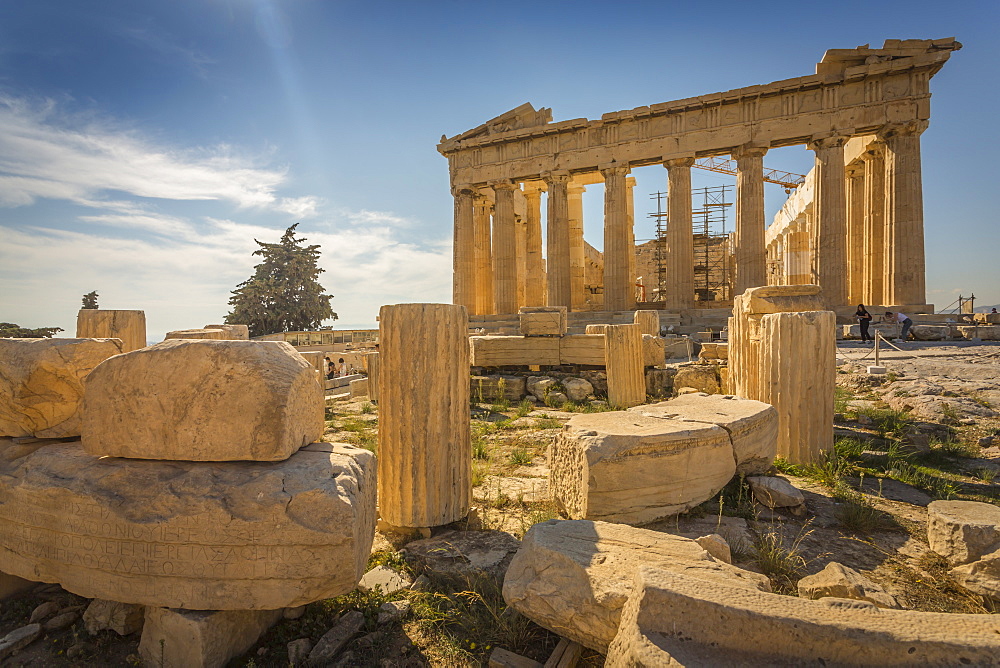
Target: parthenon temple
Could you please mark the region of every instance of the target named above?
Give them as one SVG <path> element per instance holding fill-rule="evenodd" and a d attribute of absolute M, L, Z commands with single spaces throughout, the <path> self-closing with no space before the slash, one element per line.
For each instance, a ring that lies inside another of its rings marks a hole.
<path fill-rule="evenodd" d="M 524 104 L 458 136 L 443 137 L 437 149 L 448 158 L 454 202 L 454 301 L 476 315 L 516 313 L 521 306 L 564 306 L 572 310 L 624 311 L 637 308 L 632 168 L 659 164 L 665 166 L 668 195 L 665 260 L 667 279 L 657 307 L 678 312 L 702 306 L 696 299 L 690 170 L 698 158 L 729 155 L 736 161 L 735 229 L 731 237 L 734 296 L 759 285 L 812 283 L 820 285 L 827 306 L 836 308 L 861 302 L 924 313 L 934 310 L 926 302 L 920 138 L 930 119 L 930 79 L 962 44 L 950 38 L 933 40 L 886 40 L 882 48 L 829 49 L 812 75 L 605 114 L 599 120 L 575 119 L 552 123 L 552 110 Z M 802 144 L 815 153 L 813 168 L 768 227 L 764 208 L 764 159 L 769 149 Z M 581 196 L 586 185 L 604 183 L 603 254 L 584 241 Z M 542 232 L 542 192 L 545 196 L 546 224 Z"/>

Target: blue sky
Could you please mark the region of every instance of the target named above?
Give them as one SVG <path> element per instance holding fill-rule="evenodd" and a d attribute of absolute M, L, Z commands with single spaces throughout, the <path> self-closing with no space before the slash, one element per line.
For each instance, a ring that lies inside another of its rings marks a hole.
<path fill-rule="evenodd" d="M 379 305 L 403 301 L 449 301 L 452 210 L 446 162 L 434 149 L 442 134 L 455 135 L 526 101 L 553 109 L 555 120 L 599 116 L 606 112 L 809 74 L 826 49 L 881 44 L 885 38 L 957 38 L 965 45 L 933 80 L 932 123 L 922 138 L 929 300 L 942 306 L 973 290 L 982 304 L 1000 303 L 996 177 L 1000 2 L 681 3 L 669 2 L 351 2 L 310 0 L 4 1 L 0 1 L 0 319 L 28 326 L 62 325 L 71 335 L 80 295 L 96 288 L 104 308 L 144 308 L 152 340 L 171 329 L 200 326 L 224 317 L 229 291 L 252 272 L 253 237 L 274 241 L 291 222 L 324 250 L 322 283 L 334 294 L 339 327 L 373 326 Z M 647 193 L 666 187 L 664 168 L 635 169 L 637 238 L 652 237 Z M 770 151 L 765 165 L 805 173 L 813 158 L 802 146 Z M 599 186 L 585 196 L 586 237 L 601 247 Z M 696 171 L 695 186 L 734 183 L 731 177 Z M 781 207 L 783 191 L 768 187 L 768 214 Z"/>

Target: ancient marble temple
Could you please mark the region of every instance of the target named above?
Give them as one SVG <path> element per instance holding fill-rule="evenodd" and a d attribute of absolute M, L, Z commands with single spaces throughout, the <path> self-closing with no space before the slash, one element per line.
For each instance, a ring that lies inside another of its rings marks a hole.
<path fill-rule="evenodd" d="M 551 305 L 579 309 L 625 310 L 636 307 L 632 167 L 660 164 L 666 168 L 669 191 L 666 268 L 670 279 L 663 306 L 674 311 L 695 307 L 690 167 L 698 157 L 730 155 L 737 163 L 736 227 L 733 237 L 735 268 L 733 294 L 767 284 L 819 283 L 828 307 L 860 302 L 898 306 L 917 312 L 926 307 L 920 138 L 930 119 L 930 79 L 962 44 L 951 38 L 932 40 L 887 40 L 881 48 L 829 49 L 812 75 L 605 114 L 599 120 L 575 119 L 552 123 L 552 110 L 525 104 L 464 133 L 443 138 L 437 149 L 448 158 L 454 202 L 454 303 L 465 305 L 471 314 L 511 314 L 523 306 Z M 765 230 L 763 161 L 769 149 L 802 144 L 815 153 L 815 166 L 798 202 L 787 204 L 781 223 Z M 581 194 L 587 184 L 604 183 L 603 277 L 587 271 L 593 249 L 583 240 Z M 547 225 L 543 235 L 541 213 L 542 192 L 546 193 Z"/>

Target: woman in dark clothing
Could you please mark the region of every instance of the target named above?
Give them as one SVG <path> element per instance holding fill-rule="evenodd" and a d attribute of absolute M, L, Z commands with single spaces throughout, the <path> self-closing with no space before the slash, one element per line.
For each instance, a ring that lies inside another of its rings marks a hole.
<path fill-rule="evenodd" d="M 872 315 L 866 310 L 864 304 L 859 304 L 855 315 L 859 322 L 862 342 L 865 342 L 873 339 L 869 334 L 869 325 L 872 319 Z"/>

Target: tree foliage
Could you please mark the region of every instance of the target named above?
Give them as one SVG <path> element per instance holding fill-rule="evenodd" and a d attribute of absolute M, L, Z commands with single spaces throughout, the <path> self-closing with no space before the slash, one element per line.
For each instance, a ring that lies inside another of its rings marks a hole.
<path fill-rule="evenodd" d="M 83 295 L 82 302 L 82 309 L 98 309 L 98 295 L 97 291 L 93 291 Z"/>
<path fill-rule="evenodd" d="M 15 323 L 0 322 L 0 338 L 52 338 L 55 333 L 65 331 L 61 328 L 57 327 L 46 327 L 34 329 L 21 327 Z"/>
<path fill-rule="evenodd" d="M 319 245 L 304 245 L 306 238 L 295 238 L 296 223 L 287 229 L 278 243 L 265 243 L 255 239 L 260 248 L 252 253 L 263 258 L 251 277 L 237 286 L 229 301 L 232 310 L 225 318 L 226 324 L 247 324 L 252 336 L 291 331 L 317 330 L 325 319 L 338 319 L 331 307 L 332 295 L 326 295 L 317 278 L 324 270 L 318 267 Z"/>

